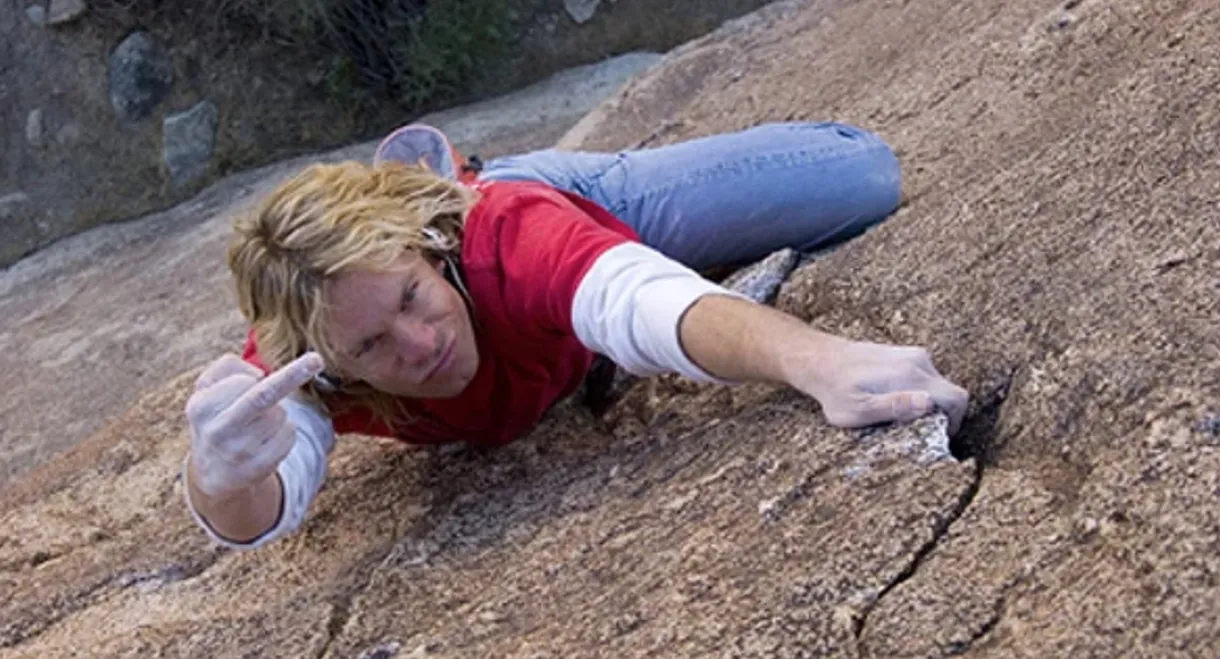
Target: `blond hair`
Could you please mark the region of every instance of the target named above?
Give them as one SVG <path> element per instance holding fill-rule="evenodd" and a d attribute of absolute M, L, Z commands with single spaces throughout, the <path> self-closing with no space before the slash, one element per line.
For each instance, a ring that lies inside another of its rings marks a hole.
<path fill-rule="evenodd" d="M 372 166 L 350 161 L 337 164 L 313 165 L 276 188 L 250 213 L 239 217 L 234 224 L 235 234 L 228 250 L 228 265 L 234 278 L 240 310 L 252 327 L 261 358 L 270 369 L 278 369 L 310 349 L 318 351 L 328 365 L 339 363 L 338 350 L 324 331 L 328 314 L 324 299 L 327 283 L 340 274 L 354 270 L 388 268 L 405 250 L 458 252 L 466 217 L 476 198 L 473 189 L 423 168 L 394 162 Z M 399 400 L 360 382 L 342 386 L 343 398 L 353 404 L 366 406 L 388 424 L 404 414 Z M 306 386 L 306 395 L 335 411 L 339 397 L 311 385 Z"/>

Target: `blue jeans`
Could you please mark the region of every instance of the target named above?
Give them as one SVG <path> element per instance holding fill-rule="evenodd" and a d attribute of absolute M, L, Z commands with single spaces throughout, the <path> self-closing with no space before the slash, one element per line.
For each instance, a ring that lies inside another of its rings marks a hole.
<path fill-rule="evenodd" d="M 488 160 L 479 178 L 490 180 L 537 180 L 580 195 L 598 203 L 633 228 L 649 246 L 695 270 L 752 262 L 786 246 L 807 252 L 824 249 L 856 236 L 894 212 L 899 202 L 901 183 L 899 162 L 888 145 L 877 135 L 853 126 L 834 123 L 779 123 L 686 141 L 662 147 L 612 153 L 565 152 L 552 149 Z"/>

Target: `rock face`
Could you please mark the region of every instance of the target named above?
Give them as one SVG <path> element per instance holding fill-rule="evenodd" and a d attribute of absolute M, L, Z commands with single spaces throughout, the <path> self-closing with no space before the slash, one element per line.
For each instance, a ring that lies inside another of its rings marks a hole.
<path fill-rule="evenodd" d="M 768 387 L 710 388 L 671 378 L 635 388 L 602 420 L 565 403 L 526 440 L 492 453 L 414 450 L 357 438 L 340 441 L 325 488 L 301 533 L 259 552 L 237 554 L 210 549 L 185 516 L 177 472 L 186 443 L 181 410 L 194 374 L 189 372 L 146 396 L 108 427 L 0 495 L 0 657 L 62 656 L 84 647 L 100 656 L 755 656 L 759 657 L 1122 656 L 1215 656 L 1218 652 L 1220 492 L 1220 340 L 1220 221 L 1220 114 L 1207 91 L 1220 86 L 1220 5 L 1207 1 L 1042 4 L 1038 1 L 788 3 L 675 53 L 593 114 L 564 143 L 599 148 L 666 142 L 775 120 L 832 118 L 860 123 L 890 139 L 904 164 L 906 203 L 894 217 L 853 242 L 798 269 L 781 288 L 776 303 L 821 328 L 857 338 L 926 345 L 941 369 L 974 394 L 969 421 L 950 446 L 961 463 L 936 452 L 938 419 L 866 433 L 829 430 L 808 399 Z"/>

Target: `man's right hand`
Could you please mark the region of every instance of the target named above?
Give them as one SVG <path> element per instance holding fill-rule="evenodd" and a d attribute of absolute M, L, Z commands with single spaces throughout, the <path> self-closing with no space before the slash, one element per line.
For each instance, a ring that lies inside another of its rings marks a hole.
<path fill-rule="evenodd" d="M 323 367 L 321 356 L 310 352 L 265 377 L 259 369 L 231 354 L 221 357 L 208 366 L 197 379 L 195 389 L 186 406 L 186 414 L 191 432 L 191 485 L 206 497 L 221 499 L 257 485 L 275 472 L 276 468 L 292 449 L 295 431 L 279 402 L 313 378 Z"/>

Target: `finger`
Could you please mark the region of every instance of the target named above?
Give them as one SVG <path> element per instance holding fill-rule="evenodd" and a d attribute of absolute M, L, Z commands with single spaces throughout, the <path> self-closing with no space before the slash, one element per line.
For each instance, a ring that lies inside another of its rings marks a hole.
<path fill-rule="evenodd" d="M 289 423 L 283 423 L 275 434 L 269 441 L 265 449 L 265 454 L 270 463 L 277 465 L 287 457 L 295 444 L 296 438 L 295 428 Z"/>
<path fill-rule="evenodd" d="M 961 426 L 968 408 L 969 400 L 969 395 L 966 390 L 942 378 L 931 389 L 935 405 L 944 411 L 949 419 L 949 434 L 955 434 Z"/>
<path fill-rule="evenodd" d="M 241 465 L 257 470 L 275 467 L 288 454 L 295 440 L 295 428 L 289 423 L 282 421 L 277 424 L 267 422 L 263 416 L 257 423 L 263 427 L 258 434 L 250 434 L 247 441 L 242 445 L 233 447 L 225 453 L 226 460 L 232 464 Z"/>
<path fill-rule="evenodd" d="M 864 405 L 863 415 L 867 424 L 876 424 L 890 422 L 904 422 L 916 420 L 934 410 L 933 398 L 925 391 L 900 391 L 872 396 Z"/>
<path fill-rule="evenodd" d="M 287 413 L 281 406 L 274 406 L 256 415 L 244 427 L 230 429 L 230 435 L 234 439 L 225 450 L 233 461 L 242 462 L 253 459 L 262 453 L 266 444 L 279 432 L 280 428 L 287 424 Z"/>
<path fill-rule="evenodd" d="M 921 346 L 911 346 L 907 348 L 913 365 L 919 370 L 926 373 L 933 373 L 939 375 L 936 371 L 932 358 L 931 353 L 928 349 Z"/>
<path fill-rule="evenodd" d="M 258 368 L 236 356 L 230 353 L 224 355 L 210 364 L 205 368 L 197 378 L 195 384 L 195 390 L 199 391 L 210 387 L 222 380 L 233 375 L 249 375 L 255 378 L 260 378 L 263 374 Z"/>
<path fill-rule="evenodd" d="M 186 406 L 186 417 L 193 426 L 199 427 L 219 416 L 246 392 L 259 382 L 260 377 L 242 373 L 230 375 L 206 388 L 195 392 L 189 397 Z"/>
<path fill-rule="evenodd" d="M 323 367 L 322 358 L 315 352 L 309 352 L 262 379 L 238 399 L 229 410 L 230 422 L 234 424 L 242 424 L 253 418 L 261 412 L 276 405 L 283 399 L 311 380 Z"/>

